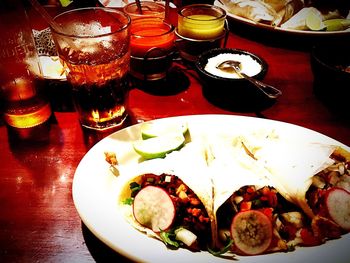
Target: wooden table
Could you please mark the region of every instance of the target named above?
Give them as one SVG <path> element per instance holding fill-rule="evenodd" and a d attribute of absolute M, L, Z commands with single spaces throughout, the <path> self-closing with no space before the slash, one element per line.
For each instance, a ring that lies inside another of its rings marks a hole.
<path fill-rule="evenodd" d="M 75 170 L 81 159 L 91 146 L 103 137 L 84 132 L 81 128 L 75 113 L 56 108 L 46 140 L 41 142 L 22 142 L 14 139 L 3 124 L 0 128 L 0 242 L 0 262 L 94 262 L 111 261 L 120 259 L 120 255 L 111 250 L 95 237 L 82 223 L 72 201 L 72 183 Z M 292 48 L 282 43 L 280 38 L 276 37 L 274 43 L 259 39 L 252 33 L 249 37 L 249 31 L 242 34 L 239 25 L 233 25 L 229 36 L 228 47 L 244 49 L 252 52 L 264 58 L 269 66 L 265 81 L 281 89 L 283 94 L 274 105 L 258 112 L 235 112 L 212 105 L 203 97 L 201 87 L 195 72 L 191 69 L 182 71 L 182 76 L 188 85 L 183 85 L 177 90 L 172 90 L 167 94 L 157 94 L 135 87 L 130 91 L 129 102 L 132 123 L 177 115 L 206 114 L 223 114 L 253 116 L 296 124 L 309 128 L 329 136 L 345 144 L 350 146 L 350 126 L 349 119 L 340 114 L 336 110 L 328 108 L 313 94 L 313 76 L 311 71 L 309 49 Z M 176 68 L 183 66 L 175 64 Z"/>

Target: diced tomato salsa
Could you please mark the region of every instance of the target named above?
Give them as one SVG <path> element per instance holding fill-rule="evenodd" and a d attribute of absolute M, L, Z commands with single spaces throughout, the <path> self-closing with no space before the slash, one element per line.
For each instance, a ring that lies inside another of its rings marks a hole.
<path fill-rule="evenodd" d="M 301 210 L 293 204 L 284 199 L 277 191 L 275 188 L 267 186 L 258 189 L 254 186 L 244 186 L 232 194 L 230 198 L 220 207 L 217 213 L 219 226 L 218 224 L 218 229 L 228 229 L 235 215 L 240 212 L 250 210 L 256 210 L 265 214 L 270 220 L 274 229 L 275 229 L 273 239 L 270 246 L 270 250 L 290 250 L 289 243 L 294 244 L 293 242 L 298 239 L 298 245 L 315 245 L 320 243 L 318 240 L 312 241 L 308 233 L 312 233 L 310 222 Z M 285 214 L 286 215 L 297 211 L 301 216 L 300 222 L 294 222 L 291 220 L 287 220 L 286 217 L 280 215 Z M 304 232 L 301 237 L 301 232 Z"/>

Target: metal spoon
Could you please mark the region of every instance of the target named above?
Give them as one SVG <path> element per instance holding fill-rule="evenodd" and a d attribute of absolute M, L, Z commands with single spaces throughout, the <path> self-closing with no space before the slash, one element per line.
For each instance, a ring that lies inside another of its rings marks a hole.
<path fill-rule="evenodd" d="M 241 71 L 241 63 L 238 61 L 231 60 L 227 60 L 217 65 L 216 68 L 229 73 L 237 73 L 240 77 L 244 78 L 253 84 L 258 88 L 266 95 L 270 98 L 276 98 L 282 94 L 282 92 L 278 89 L 272 86 L 266 84 L 249 76 L 242 72 Z"/>

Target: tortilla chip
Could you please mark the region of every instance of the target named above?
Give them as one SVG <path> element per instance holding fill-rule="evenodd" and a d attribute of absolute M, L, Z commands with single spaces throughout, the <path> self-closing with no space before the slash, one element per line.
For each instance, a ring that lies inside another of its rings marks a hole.
<path fill-rule="evenodd" d="M 229 12 L 235 15 L 246 18 L 256 22 L 260 22 L 270 24 L 273 26 L 278 26 L 282 23 L 286 21 L 290 18 L 301 9 L 304 5 L 303 0 L 222 0 L 222 1 L 228 9 Z"/>

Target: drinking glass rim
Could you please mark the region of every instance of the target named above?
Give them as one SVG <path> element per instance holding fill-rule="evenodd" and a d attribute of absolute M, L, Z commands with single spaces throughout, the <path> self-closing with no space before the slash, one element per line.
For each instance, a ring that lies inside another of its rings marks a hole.
<path fill-rule="evenodd" d="M 141 7 L 145 6 L 150 5 L 154 7 L 161 7 L 162 10 L 152 10 L 150 11 L 160 12 L 158 13 L 165 11 L 165 6 L 162 4 L 158 2 L 153 1 L 149 1 L 145 0 L 147 1 L 141 1 Z M 135 2 L 131 2 L 124 6 L 122 10 L 126 13 L 128 14 L 132 12 L 128 12 L 127 8 L 136 6 L 137 8 L 137 3 Z M 133 12 L 132 14 L 134 14 Z"/>
<path fill-rule="evenodd" d="M 191 4 L 193 5 L 188 5 L 183 7 L 178 11 L 178 15 L 186 19 L 194 21 L 213 21 L 223 19 L 225 19 L 227 15 L 226 11 L 222 8 L 218 6 L 207 4 Z M 182 12 L 187 9 L 195 8 L 198 7 L 203 7 L 207 9 L 211 9 L 218 10 L 221 14 L 221 15 L 212 19 L 206 20 L 196 18 L 192 18 L 184 15 Z"/>
<path fill-rule="evenodd" d="M 70 34 L 55 30 L 53 27 L 49 27 L 53 32 L 62 36 L 68 37 L 81 38 L 95 38 L 107 36 L 120 32 L 124 30 L 129 27 L 131 23 L 131 19 L 129 15 L 126 13 L 112 8 L 100 7 L 85 7 L 83 8 L 78 8 L 66 11 L 57 15 L 53 18 L 54 21 L 58 18 L 71 13 L 89 10 L 101 10 L 106 12 L 117 13 L 127 18 L 127 23 L 122 27 L 114 31 L 108 33 L 94 34 L 95 35 L 89 34 L 84 35 L 74 34 Z"/>
<path fill-rule="evenodd" d="M 135 34 L 131 32 L 130 35 L 136 38 L 149 38 L 160 37 L 174 32 L 175 30 L 175 26 L 171 25 L 173 24 L 168 23 L 162 19 L 157 17 L 141 17 L 133 20 L 134 24 L 136 22 L 134 21 L 149 20 L 158 20 L 162 22 L 162 24 L 169 26 L 169 30 L 166 31 L 166 32 L 159 34 L 157 34 L 149 36 L 143 36 Z"/>

